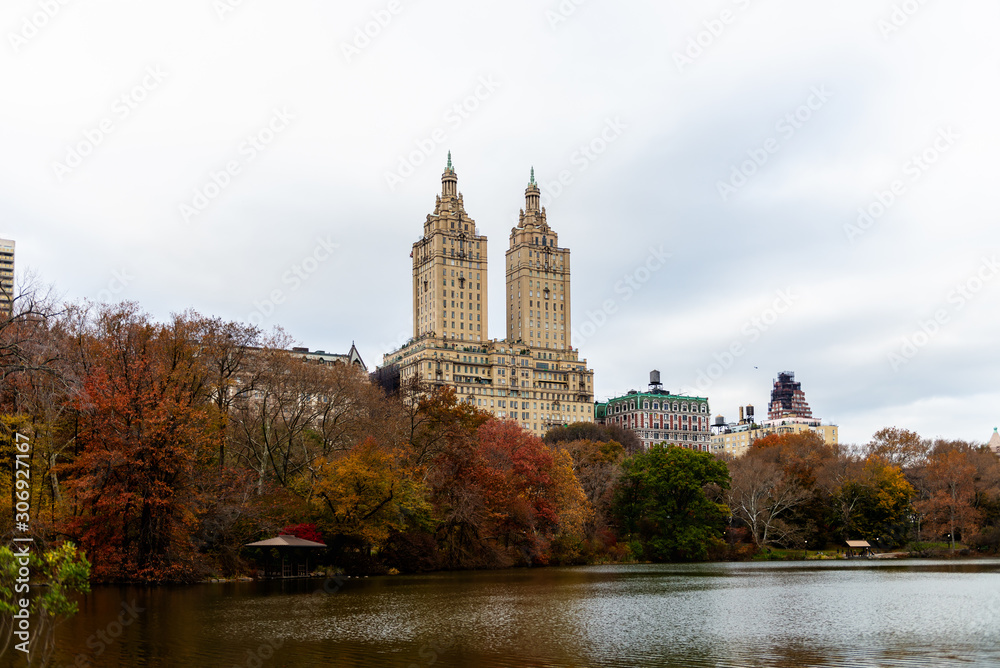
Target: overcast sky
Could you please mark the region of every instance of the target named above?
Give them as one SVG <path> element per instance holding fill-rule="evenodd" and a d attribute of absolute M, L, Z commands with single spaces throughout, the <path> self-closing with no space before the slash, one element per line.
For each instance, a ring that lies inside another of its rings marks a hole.
<path fill-rule="evenodd" d="M 345 352 L 354 340 L 371 369 L 412 333 L 410 248 L 432 208 L 450 148 L 468 212 L 491 242 L 490 336 L 503 337 L 503 255 L 534 165 L 552 225 L 572 252 L 574 342 L 594 370 L 598 399 L 645 387 L 650 369 L 660 369 L 666 389 L 709 397 L 712 412 L 733 419 L 740 404 L 754 403 L 762 414 L 778 371 L 794 370 L 816 415 L 840 425 L 841 441 L 864 442 L 882 426 L 908 427 L 926 435 L 985 441 L 1000 422 L 1000 267 L 998 257 L 1000 10 L 995 0 L 671 1 L 394 0 L 347 3 L 263 0 L 173 0 L 168 3 L 97 0 L 6 0 L 0 8 L 0 148 L 0 236 L 16 239 L 18 269 L 32 268 L 72 300 L 135 300 L 158 319 L 191 307 L 204 314 L 283 327 L 303 346 Z"/>

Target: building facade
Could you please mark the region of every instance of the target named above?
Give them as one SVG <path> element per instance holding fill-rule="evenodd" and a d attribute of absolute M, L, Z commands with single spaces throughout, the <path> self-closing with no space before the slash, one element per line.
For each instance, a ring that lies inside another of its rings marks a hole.
<path fill-rule="evenodd" d="M 779 373 L 773 385 L 768 413 L 768 420 L 774 420 L 786 417 L 812 418 L 812 413 L 801 387 L 801 383 L 795 381 L 794 372 L 786 371 Z"/>
<path fill-rule="evenodd" d="M 293 347 L 290 352 L 295 356 L 307 361 L 314 362 L 318 364 L 343 364 L 349 366 L 355 367 L 362 371 L 367 373 L 368 370 L 360 355 L 353 341 L 349 352 L 343 354 L 331 353 L 321 350 L 311 351 L 306 347 Z"/>
<path fill-rule="evenodd" d="M 463 197 L 457 190 L 457 177 L 449 153 L 448 165 L 442 177 L 442 194 L 437 197 L 434 212 L 425 219 L 423 237 L 414 244 L 411 253 L 413 268 L 413 338 L 427 335 L 468 342 L 481 342 L 488 337 L 488 258 L 486 237 L 480 234 L 475 223 L 465 211 Z"/>
<path fill-rule="evenodd" d="M 639 438 L 646 450 L 653 444 L 662 443 L 710 453 L 712 444 L 709 424 L 710 412 L 707 398 L 672 394 L 661 387 L 658 371 L 652 371 L 649 389 L 645 392 L 631 391 L 626 394 L 596 405 L 596 421 L 601 424 L 613 424 L 632 430 Z"/>
<path fill-rule="evenodd" d="M 712 452 L 729 457 L 739 457 L 745 454 L 755 441 L 771 434 L 799 434 L 809 432 L 817 434 L 829 445 L 839 444 L 838 426 L 833 424 L 823 424 L 821 420 L 812 416 L 812 412 L 800 383 L 795 381 L 794 372 L 779 372 L 773 385 L 767 419 L 758 424 L 754 420 L 754 410 L 752 404 L 740 409 L 740 421 L 735 423 L 726 423 L 722 415 L 716 418 L 712 430 Z"/>
<path fill-rule="evenodd" d="M 540 192 L 533 175 L 525 192 L 526 204 L 510 234 L 510 245 L 506 255 L 506 339 L 496 340 L 488 338 L 488 241 L 465 210 L 463 197 L 457 188 L 457 177 L 450 155 L 433 211 L 424 222 L 422 238 L 412 245 L 414 338 L 401 348 L 384 355 L 383 367 L 398 366 L 400 382 L 419 381 L 433 386 L 450 385 L 462 399 L 502 419 L 515 419 L 522 427 L 539 436 L 553 426 L 593 420 L 593 372 L 571 345 L 570 276 L 569 249 L 558 246 L 558 235 L 548 226 L 545 210 L 540 207 Z"/>
<path fill-rule="evenodd" d="M 518 225 L 511 231 L 508 250 L 506 254 L 506 341 L 525 341 L 529 346 L 560 351 L 571 349 L 570 250 L 559 246 L 557 233 L 548 226 L 545 210 L 540 208 L 540 190 L 535 182 L 533 168 L 526 194 L 526 209 L 521 211 Z"/>
<path fill-rule="evenodd" d="M 799 434 L 812 431 L 818 435 L 829 445 L 838 445 L 838 425 L 822 424 L 819 419 L 790 418 L 778 420 L 769 420 L 756 424 L 732 424 L 712 435 L 712 452 L 729 457 L 742 457 L 755 441 L 771 434 Z"/>
<path fill-rule="evenodd" d="M 0 239 L 0 317 L 9 318 L 12 314 L 14 294 L 15 250 L 15 242 L 12 240 Z"/>

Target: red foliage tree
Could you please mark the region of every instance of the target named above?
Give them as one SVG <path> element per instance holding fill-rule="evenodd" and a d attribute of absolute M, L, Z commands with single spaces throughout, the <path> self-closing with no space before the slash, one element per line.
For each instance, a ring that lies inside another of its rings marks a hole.
<path fill-rule="evenodd" d="M 311 523 L 303 523 L 284 527 L 281 531 L 281 535 L 290 535 L 302 539 L 320 543 L 325 543 L 324 539 L 317 526 Z"/>
<path fill-rule="evenodd" d="M 82 394 L 75 400 L 80 420 L 77 457 L 64 468 L 74 504 L 63 529 L 83 546 L 94 565 L 93 578 L 106 581 L 176 581 L 194 578 L 196 546 L 193 537 L 201 501 L 197 479 L 218 447 L 219 434 L 212 406 L 201 399 L 202 385 L 197 354 L 183 320 L 166 326 L 154 325 L 131 304 L 113 310 L 106 307 L 82 348 L 86 369 Z"/>
<path fill-rule="evenodd" d="M 515 422 L 490 420 L 479 426 L 473 439 L 454 441 L 435 459 L 431 484 L 441 523 L 439 532 L 446 561 L 451 567 L 461 567 L 547 561 L 549 543 L 559 527 L 559 489 L 553 477 L 555 464 L 552 452 L 541 440 L 524 431 Z"/>

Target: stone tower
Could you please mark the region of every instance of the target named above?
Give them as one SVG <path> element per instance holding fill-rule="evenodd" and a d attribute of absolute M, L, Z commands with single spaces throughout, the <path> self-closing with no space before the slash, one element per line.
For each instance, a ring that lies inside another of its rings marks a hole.
<path fill-rule="evenodd" d="M 474 221 L 465 211 L 462 194 L 457 190 L 457 177 L 449 151 L 447 166 L 442 176 L 442 193 L 437 196 L 434 211 L 426 217 L 423 237 L 412 246 L 413 288 L 413 336 L 434 335 L 450 340 L 480 342 L 488 339 L 487 262 L 487 238 L 479 234 Z"/>
<path fill-rule="evenodd" d="M 510 236 L 510 248 L 506 255 L 507 338 L 496 340 L 488 337 L 487 242 L 465 210 L 450 152 L 433 213 L 426 217 L 422 236 L 412 247 L 413 339 L 382 357 L 387 378 L 398 374 L 398 383 L 420 382 L 427 388 L 450 386 L 459 399 L 490 413 L 494 418 L 515 420 L 521 427 L 540 437 L 551 427 L 593 421 L 593 371 L 571 346 L 569 250 L 559 247 L 557 234 L 547 225 L 545 211 L 540 208 L 540 191 L 533 174 L 526 191 L 526 206 Z"/>
<path fill-rule="evenodd" d="M 530 181 L 525 192 L 526 206 L 520 213 L 518 224 L 511 231 L 509 249 L 506 253 L 506 333 L 508 342 L 520 341 L 532 347 L 558 351 L 571 350 L 570 250 L 559 246 L 557 233 L 548 226 L 545 209 L 540 207 L 540 192 L 532 169 Z"/>

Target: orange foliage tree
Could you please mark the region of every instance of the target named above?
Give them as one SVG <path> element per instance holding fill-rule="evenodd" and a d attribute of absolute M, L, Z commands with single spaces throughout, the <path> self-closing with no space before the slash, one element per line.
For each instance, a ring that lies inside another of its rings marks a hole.
<path fill-rule="evenodd" d="M 82 389 L 75 402 L 80 417 L 76 457 L 63 467 L 71 500 L 63 530 L 79 542 L 94 562 L 93 576 L 99 580 L 175 581 L 193 578 L 195 546 L 193 536 L 201 501 L 197 478 L 215 452 L 221 435 L 212 405 L 203 400 L 204 379 L 197 352 L 186 329 L 190 323 L 179 318 L 170 325 L 155 325 L 132 304 L 119 309 L 103 308 L 92 331 L 83 333 L 81 354 L 86 368 Z"/>
<path fill-rule="evenodd" d="M 934 537 L 947 538 L 953 550 L 957 541 L 970 539 L 977 531 L 982 516 L 975 505 L 976 497 L 976 468 L 967 450 L 951 447 L 938 447 L 929 457 L 926 466 L 926 497 L 914 504 L 922 516 L 922 528 Z"/>

